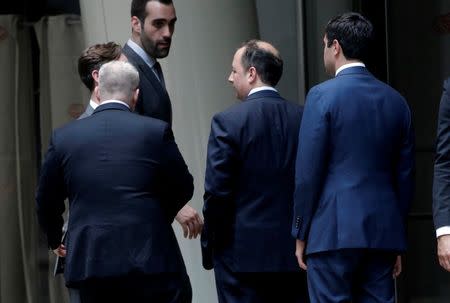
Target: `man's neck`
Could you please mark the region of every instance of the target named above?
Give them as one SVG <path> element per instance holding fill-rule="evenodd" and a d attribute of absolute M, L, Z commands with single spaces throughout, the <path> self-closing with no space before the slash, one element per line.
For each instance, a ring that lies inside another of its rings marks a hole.
<path fill-rule="evenodd" d="M 90 100 L 91 100 L 97 104 L 100 104 L 100 102 L 96 97 L 94 91 L 91 93 Z"/>
<path fill-rule="evenodd" d="M 130 40 L 137 44 L 139 47 L 143 49 L 142 43 L 138 34 L 132 34 L 130 38 Z"/>

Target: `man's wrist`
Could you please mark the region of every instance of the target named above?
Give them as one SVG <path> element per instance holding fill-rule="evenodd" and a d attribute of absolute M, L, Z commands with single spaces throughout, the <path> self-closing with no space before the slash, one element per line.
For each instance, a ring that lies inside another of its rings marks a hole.
<path fill-rule="evenodd" d="M 445 235 L 450 235 L 450 226 L 443 226 L 436 229 L 436 238 L 438 238 Z"/>

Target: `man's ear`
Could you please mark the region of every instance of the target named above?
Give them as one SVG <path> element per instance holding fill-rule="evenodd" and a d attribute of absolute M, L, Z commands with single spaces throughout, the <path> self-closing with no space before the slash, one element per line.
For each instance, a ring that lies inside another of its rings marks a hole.
<path fill-rule="evenodd" d="M 138 17 L 134 16 L 132 16 L 131 19 L 131 23 L 132 31 L 137 33 L 140 34 L 142 29 L 141 22 Z"/>
<path fill-rule="evenodd" d="M 133 94 L 133 96 L 131 102 L 131 108 L 133 111 L 135 107 L 139 96 L 139 88 L 137 88 Z"/>
<path fill-rule="evenodd" d="M 332 45 L 333 49 L 333 53 L 335 56 L 339 55 L 339 54 L 341 51 L 341 47 L 338 41 L 339 40 L 334 39 Z"/>
<path fill-rule="evenodd" d="M 99 71 L 97 70 L 93 70 L 91 73 L 91 75 L 95 83 L 93 84 L 96 86 L 98 86 L 99 75 Z"/>
<path fill-rule="evenodd" d="M 247 72 L 248 83 L 249 82 L 251 84 L 255 82 L 257 78 L 257 73 L 255 67 L 251 66 Z"/>

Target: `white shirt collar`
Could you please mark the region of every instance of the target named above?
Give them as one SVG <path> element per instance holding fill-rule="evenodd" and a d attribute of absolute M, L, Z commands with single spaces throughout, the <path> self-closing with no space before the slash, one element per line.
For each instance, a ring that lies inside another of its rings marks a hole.
<path fill-rule="evenodd" d="M 98 106 L 99 104 L 95 102 L 91 99 L 89 103 L 90 106 L 95 110 Z"/>
<path fill-rule="evenodd" d="M 124 105 L 129 108 L 130 108 L 130 106 L 124 102 L 119 100 L 106 100 L 102 102 L 101 101 L 100 106 L 105 104 L 112 103 L 116 103 Z"/>
<path fill-rule="evenodd" d="M 142 49 L 139 45 L 130 39 L 127 42 L 128 46 L 142 58 L 147 65 L 151 68 L 152 68 L 156 61 L 151 57 L 148 55 L 146 51 Z"/>
<path fill-rule="evenodd" d="M 278 91 L 274 88 L 269 86 L 260 86 L 262 87 L 257 87 L 252 89 L 249 93 L 248 96 L 250 96 L 250 95 L 263 90 L 269 90 L 277 92 Z"/>
<path fill-rule="evenodd" d="M 353 67 L 365 67 L 365 64 L 361 62 L 357 62 L 355 63 L 351 63 L 342 65 L 341 67 L 336 70 L 335 76 L 337 76 L 342 70 Z"/>

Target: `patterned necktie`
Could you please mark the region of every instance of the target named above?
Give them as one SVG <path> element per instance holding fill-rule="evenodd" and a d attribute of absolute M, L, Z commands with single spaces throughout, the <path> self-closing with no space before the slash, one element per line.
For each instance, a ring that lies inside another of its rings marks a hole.
<path fill-rule="evenodd" d="M 153 66 L 154 71 L 155 71 L 158 78 L 162 86 L 165 88 L 165 83 L 161 67 L 160 63 L 156 61 L 154 65 Z"/>

